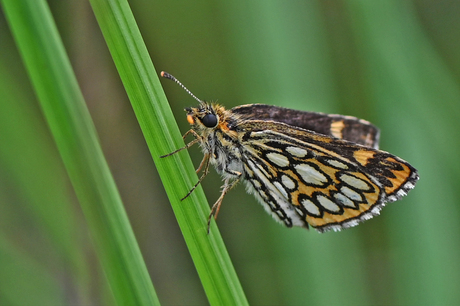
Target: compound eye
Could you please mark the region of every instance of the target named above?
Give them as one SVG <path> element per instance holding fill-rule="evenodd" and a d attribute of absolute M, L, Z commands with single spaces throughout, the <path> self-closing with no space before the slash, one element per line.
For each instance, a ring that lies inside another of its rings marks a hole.
<path fill-rule="evenodd" d="M 205 126 L 209 128 L 215 127 L 216 126 L 218 122 L 217 117 L 215 114 L 206 114 L 201 120 L 204 125 Z"/>

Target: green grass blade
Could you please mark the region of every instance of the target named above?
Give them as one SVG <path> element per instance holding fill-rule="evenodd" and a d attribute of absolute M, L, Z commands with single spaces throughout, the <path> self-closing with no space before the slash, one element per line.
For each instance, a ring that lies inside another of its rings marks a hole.
<path fill-rule="evenodd" d="M 45 1 L 39 0 L 3 0 L 2 3 L 11 28 L 49 125 L 80 202 L 93 238 L 94 244 L 115 298 L 120 305 L 146 305 L 159 304 L 139 249 L 114 182 L 100 148 L 95 130 L 50 13 Z"/>
<path fill-rule="evenodd" d="M 36 102 L 30 91 L 30 84 L 20 86 L 18 79 L 13 74 L 21 65 L 20 59 L 10 40 L 0 52 L 13 54 L 16 63 L 13 67 L 5 65 L 5 56 L 0 56 L 0 98 L 0 133 L 3 145 L 0 146 L 0 201 L 1 205 L 0 220 L 0 261 L 0 296 L 8 299 L 4 302 L 0 297 L 0 305 L 66 304 L 64 292 L 70 292 L 69 287 L 75 288 L 74 301 L 83 304 L 89 304 L 89 288 L 93 278 L 89 276 L 89 268 L 85 263 L 89 252 L 83 245 L 81 237 L 85 225 L 78 226 L 80 217 L 71 201 L 72 197 L 68 187 L 69 182 L 58 153 L 52 142 L 48 127 L 44 123 L 41 116 L 37 116 L 38 107 L 31 104 Z M 62 270 L 66 270 L 74 285 L 62 286 L 58 280 L 48 281 L 53 276 L 62 275 Z M 33 288 L 44 294 L 38 295 L 33 293 L 29 295 L 17 294 L 17 290 L 28 291 L 24 288 Z M 53 294 L 52 284 L 59 287 L 60 294 Z M 46 256 L 40 257 L 40 250 L 46 250 Z M 57 254 L 59 259 L 46 261 Z M 90 271 L 95 271 L 93 266 Z"/>
<path fill-rule="evenodd" d="M 1 277 L 5 279 L 0 289 L 0 304 L 5 305 L 45 305 L 50 303 L 65 303 L 65 299 L 59 289 L 59 285 L 48 270 L 17 249 L 14 243 L 10 243 L 0 232 L 0 262 L 2 263 L 1 270 Z"/>
<path fill-rule="evenodd" d="M 189 156 L 185 151 L 163 159 L 160 156 L 171 152 L 184 145 L 177 126 L 135 21 L 127 2 L 123 0 L 91 0 L 92 6 L 133 107 L 167 193 L 184 237 L 210 303 L 214 305 L 218 304 L 229 305 L 241 305 L 248 304 L 229 257 L 217 228 L 213 221 L 210 234 L 206 233 L 206 222 L 209 210 L 206 199 L 200 187 L 193 194 L 181 203 L 180 199 L 191 189 L 189 188 L 198 180 Z M 166 205 L 166 203 L 154 203 L 154 205 Z"/>

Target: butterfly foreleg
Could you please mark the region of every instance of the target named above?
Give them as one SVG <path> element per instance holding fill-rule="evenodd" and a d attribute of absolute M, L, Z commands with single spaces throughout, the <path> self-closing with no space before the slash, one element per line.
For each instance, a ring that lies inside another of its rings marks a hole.
<path fill-rule="evenodd" d="M 195 139 L 188 143 L 183 147 L 180 148 L 168 154 L 159 157 L 162 158 L 167 157 L 177 153 L 185 149 L 187 149 L 194 145 L 202 140 L 202 137 L 196 133 L 193 129 L 191 129 L 185 133 L 182 137 L 184 139 L 190 134 L 192 134 L 195 138 Z"/>

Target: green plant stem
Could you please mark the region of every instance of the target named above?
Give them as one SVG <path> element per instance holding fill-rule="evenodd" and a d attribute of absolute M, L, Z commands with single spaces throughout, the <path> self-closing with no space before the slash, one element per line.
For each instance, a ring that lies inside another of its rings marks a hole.
<path fill-rule="evenodd" d="M 95 248 L 116 300 L 121 305 L 154 305 L 159 303 L 116 187 L 100 148 L 95 130 L 56 28 L 47 4 L 44 0 L 2 0 L 3 7 L 19 49 L 46 118 L 86 218 L 93 240 Z"/>
<path fill-rule="evenodd" d="M 209 212 L 209 207 L 201 188 L 197 188 L 187 199 L 181 202 L 180 200 L 190 189 L 198 179 L 188 153 L 184 151 L 160 160 L 160 156 L 170 153 L 184 145 L 170 108 L 132 13 L 126 0 L 90 0 L 91 4 L 130 100 L 171 203 L 178 222 L 209 301 L 213 305 L 246 305 L 247 301 L 215 223 L 211 223 L 211 232 L 207 235 L 207 219 Z M 166 205 L 166 203 L 153 203 L 153 205 Z"/>

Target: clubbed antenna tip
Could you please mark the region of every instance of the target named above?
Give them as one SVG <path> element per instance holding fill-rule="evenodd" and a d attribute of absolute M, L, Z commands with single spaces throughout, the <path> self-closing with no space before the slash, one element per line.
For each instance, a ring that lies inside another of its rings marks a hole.
<path fill-rule="evenodd" d="M 173 81 L 179 85 L 190 95 L 196 100 L 201 103 L 203 103 L 203 101 L 199 99 L 189 90 L 177 79 L 172 75 L 164 71 L 163 70 L 160 74 L 162 78 L 163 77 L 169 79 Z"/>

